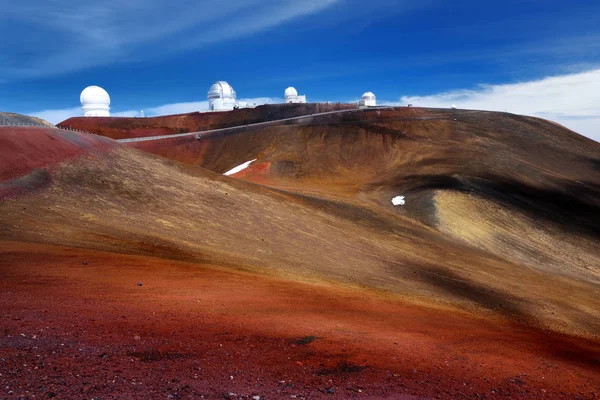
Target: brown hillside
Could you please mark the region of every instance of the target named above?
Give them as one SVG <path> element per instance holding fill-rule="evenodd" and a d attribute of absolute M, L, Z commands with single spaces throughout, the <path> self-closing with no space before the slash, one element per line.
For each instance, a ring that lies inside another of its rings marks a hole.
<path fill-rule="evenodd" d="M 528 155 L 534 140 L 523 134 L 510 133 L 516 125 L 535 130 L 526 118 L 482 113 L 432 114 L 422 121 L 412 109 L 412 120 L 394 119 L 387 124 L 352 120 L 348 123 L 274 127 L 258 132 L 222 134 L 189 143 L 189 150 L 202 149 L 201 165 L 219 171 L 256 157 L 258 165 L 269 162 L 267 181 L 282 192 L 214 174 L 203 169 L 187 168 L 119 145 L 110 155 L 67 163 L 52 174 L 52 186 L 44 191 L 43 199 L 34 196 L 2 203 L 3 215 L 19 224 L 4 224 L 3 237 L 139 254 L 154 254 L 190 260 L 208 260 L 294 276 L 308 276 L 374 288 L 424 300 L 480 308 L 522 319 L 526 322 L 585 335 L 597 335 L 600 324 L 596 292 L 599 283 L 598 226 L 598 172 L 592 168 L 597 147 L 577 135 L 551 125 L 557 132 L 537 136 L 536 150 L 562 145 L 564 152 L 548 150 L 546 157 Z M 390 200 L 396 194 L 406 195 L 407 205 L 394 208 Z M 470 118 L 476 118 L 481 130 L 472 134 L 468 128 Z M 486 119 L 491 126 L 503 126 L 502 132 L 486 132 Z M 23 153 L 41 151 L 30 145 Z M 556 173 L 560 164 L 572 167 Z M 448 125 L 446 132 L 431 132 Z M 389 111 L 392 117 L 405 111 Z M 494 118 L 506 119 L 501 125 Z"/>
<path fill-rule="evenodd" d="M 265 105 L 254 108 L 239 109 L 227 112 L 198 112 L 185 114 L 143 118 L 109 117 L 96 117 L 92 118 L 80 117 L 74 117 L 60 123 L 56 126 L 91 132 L 115 139 L 165 135 L 208 130 L 282 119 L 317 113 L 356 108 L 356 105 L 340 104 L 308 103 L 310 104 L 283 104 Z"/>
<path fill-rule="evenodd" d="M 25 391 L 46 372 L 27 368 L 37 356 L 29 341 L 39 340 L 47 364 L 58 370 L 47 381 L 67 398 L 116 393 L 155 397 L 175 389 L 189 397 L 222 397 L 230 392 L 282 395 L 398 398 L 398 394 L 448 398 L 479 397 L 490 393 L 537 398 L 595 398 L 600 377 L 600 256 L 598 252 L 600 197 L 600 145 L 556 125 L 537 119 L 497 113 L 402 108 L 333 114 L 280 125 L 164 140 L 133 143 L 145 152 L 101 137 L 41 128 L 20 135 L 16 130 L 0 130 L 3 146 L 29 162 L 16 171 L 9 158 L 1 158 L 2 185 L 20 184 L 20 191 L 0 199 L 0 269 L 1 311 L 7 326 L 0 345 L 11 350 L 0 368 L 2 387 L 17 385 Z M 220 174 L 253 158 L 252 166 L 231 178 Z M 391 197 L 405 195 L 406 205 L 393 207 Z M 25 178 L 43 172 L 44 186 Z M 61 371 L 73 374 L 72 382 L 61 384 Z"/>
<path fill-rule="evenodd" d="M 50 178 L 48 172 L 60 164 L 75 158 L 102 154 L 118 144 L 100 136 L 92 135 L 83 135 L 51 128 L 19 126 L 17 127 L 0 127 L 0 199 L 13 196 L 47 184 Z"/>
<path fill-rule="evenodd" d="M 196 165 L 221 173 L 246 161 L 256 159 L 249 168 L 235 175 L 242 179 L 305 195 L 318 204 L 323 197 L 350 204 L 360 203 L 419 221 L 462 242 L 535 269 L 561 275 L 567 270 L 598 283 L 600 262 L 595 248 L 600 232 L 600 144 L 550 122 L 533 118 L 501 113 L 401 108 L 393 110 L 363 111 L 318 117 L 309 123 L 210 133 L 197 140 L 194 136 L 154 141 L 129 143 L 134 147 L 185 163 Z M 406 195 L 407 205 L 394 208 L 390 199 L 397 195 Z"/>

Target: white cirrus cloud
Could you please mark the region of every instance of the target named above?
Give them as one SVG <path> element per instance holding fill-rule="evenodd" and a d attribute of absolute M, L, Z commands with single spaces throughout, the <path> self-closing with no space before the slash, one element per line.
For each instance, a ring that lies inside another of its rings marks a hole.
<path fill-rule="evenodd" d="M 28 113 L 28 115 L 43 119 L 53 124 L 56 124 L 74 116 L 81 116 L 83 113 L 81 107 L 71 107 L 73 108 L 57 109 L 51 109 Z"/>
<path fill-rule="evenodd" d="M 498 111 L 508 111 L 513 113 L 540 117 L 557 122 L 578 133 L 600 142 L 600 68 L 584 72 L 550 77 L 527 82 L 492 85 L 481 85 L 474 89 L 454 90 L 431 95 L 419 96 L 402 96 L 400 101 L 390 102 L 380 101 L 379 104 L 400 105 L 412 104 L 416 106 L 449 108 L 453 104 L 459 108 Z M 153 107 L 144 110 L 146 116 L 177 114 L 198 111 L 208 110 L 208 101 L 198 101 L 167 104 Z M 70 117 L 81 115 L 81 108 L 69 108 L 60 110 L 45 110 L 28 114 L 56 123 L 60 122 Z M 240 101 L 258 105 L 284 102 L 279 98 L 261 97 L 263 98 L 240 99 Z M 138 116 L 140 111 L 130 110 L 130 111 L 113 112 L 113 116 Z"/>
<path fill-rule="evenodd" d="M 2 8 L 0 15 L 0 55 L 0 77 L 24 78 L 54 75 L 102 65 L 142 60 L 175 52 L 265 31 L 294 19 L 324 11 L 343 0 L 101 0 L 20 0 Z"/>
<path fill-rule="evenodd" d="M 165 104 L 144 109 L 144 115 L 148 117 L 157 116 L 189 113 L 198 111 L 203 112 L 208 111 L 208 101 L 196 101 L 192 102 L 185 102 Z M 30 112 L 28 114 L 45 120 L 53 124 L 57 124 L 69 118 L 74 117 L 82 116 L 83 113 L 81 107 L 74 107 L 62 109 L 53 109 Z M 265 97 L 258 97 L 256 98 L 243 98 L 239 99 L 239 103 L 247 103 L 251 106 L 257 106 L 267 104 L 278 104 L 283 103 L 283 99 L 279 98 Z M 115 111 L 111 112 L 111 116 L 116 117 L 137 117 L 141 115 L 141 110 L 127 110 L 123 111 Z"/>
<path fill-rule="evenodd" d="M 597 141 L 600 141 L 600 69 L 595 69 L 584 72 L 557 76 L 547 77 L 532 81 L 506 84 L 488 85 L 480 85 L 474 89 L 463 89 L 422 96 L 402 96 L 398 104 L 411 104 L 415 106 L 438 107 L 447 108 L 454 104 L 459 108 L 498 111 L 505 111 L 544 118 L 560 123 L 568 128 Z"/>

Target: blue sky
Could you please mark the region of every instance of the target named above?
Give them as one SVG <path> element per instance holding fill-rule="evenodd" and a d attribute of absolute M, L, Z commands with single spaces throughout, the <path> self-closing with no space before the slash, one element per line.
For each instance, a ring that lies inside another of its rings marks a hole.
<path fill-rule="evenodd" d="M 206 92 L 214 80 L 227 80 L 236 90 L 239 98 L 260 102 L 279 102 L 286 87 L 292 85 L 313 101 L 354 101 L 365 91 L 374 91 L 380 103 L 449 106 L 502 110 L 550 118 L 600 141 L 600 1 L 510 0 L 497 1 L 387 0 L 356 1 L 352 0 L 77 0 L 0 0 L 3 4 L 0 27 L 0 110 L 39 115 L 56 122 L 79 113 L 79 92 L 88 85 L 101 85 L 111 94 L 113 115 L 131 115 L 142 109 L 149 115 L 191 111 L 206 108 Z"/>

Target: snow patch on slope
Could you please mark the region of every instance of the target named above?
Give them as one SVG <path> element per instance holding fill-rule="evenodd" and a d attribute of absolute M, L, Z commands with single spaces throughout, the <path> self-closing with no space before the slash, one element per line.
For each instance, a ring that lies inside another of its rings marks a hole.
<path fill-rule="evenodd" d="M 405 204 L 405 196 L 397 196 L 392 199 L 392 202 L 394 206 L 403 205 Z"/>
<path fill-rule="evenodd" d="M 237 173 L 247 168 L 252 162 L 256 161 L 256 159 L 253 159 L 237 166 L 226 172 L 223 175 L 229 176 Z"/>

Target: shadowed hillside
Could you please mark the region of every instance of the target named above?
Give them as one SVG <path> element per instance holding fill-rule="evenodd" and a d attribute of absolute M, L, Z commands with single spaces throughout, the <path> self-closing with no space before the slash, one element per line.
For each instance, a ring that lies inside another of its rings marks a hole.
<path fill-rule="evenodd" d="M 219 172 L 255 157 L 257 169 L 246 172 L 245 179 L 261 181 L 276 189 L 224 177 L 204 169 L 178 164 L 118 144 L 113 150 L 66 162 L 51 172 L 51 186 L 17 199 L 9 199 L 0 205 L 3 217 L 0 236 L 7 240 L 34 241 L 229 265 L 298 278 L 322 279 L 383 290 L 419 301 L 447 304 L 497 313 L 528 323 L 589 336 L 597 334 L 600 324 L 598 289 L 598 171 L 592 168 L 599 152 L 592 142 L 552 124 L 516 116 L 469 112 L 398 110 L 379 113 L 380 118 L 362 120 L 354 115 L 336 122 L 274 127 L 258 132 L 213 135 L 198 141 L 151 141 L 157 153 L 174 151 L 186 159 Z M 68 140 L 63 133 L 39 130 L 40 140 L 50 134 L 59 145 Z M 389 200 L 396 194 L 406 195 L 407 205 L 395 209 Z M 41 149 L 29 145 L 22 153 L 44 153 Z M 78 134 L 84 147 L 88 136 Z"/>
<path fill-rule="evenodd" d="M 3 392 L 65 398 L 116 396 L 134 397 L 235 398 L 260 393 L 271 399 L 294 393 L 295 398 L 485 398 L 491 393 L 511 397 L 596 399 L 600 367 L 600 318 L 598 234 L 598 145 L 558 126 L 539 120 L 504 114 L 439 110 L 398 109 L 347 113 L 316 118 L 309 117 L 275 126 L 224 131 L 204 136 L 135 143 L 172 161 L 100 136 L 49 128 L 0 127 L 0 314 L 2 318 L 0 381 Z M 228 178 L 221 173 L 256 158 L 249 167 Z M 393 207 L 391 197 L 405 195 L 405 204 Z"/>
<path fill-rule="evenodd" d="M 600 144 L 548 121 L 509 114 L 472 111 L 402 108 L 391 110 L 371 110 L 324 116 L 302 123 L 210 133 L 199 139 L 188 137 L 133 143 L 129 145 L 175 160 L 207 168 L 221 173 L 249 160 L 257 160 L 235 177 L 297 194 L 299 199 L 314 207 L 384 231 L 396 219 L 430 227 L 447 239 L 493 255 L 522 269 L 536 271 L 546 276 L 566 277 L 597 285 L 600 281 L 600 260 L 597 250 L 600 226 Z M 390 199 L 397 195 L 406 196 L 406 205 L 394 208 Z"/>

